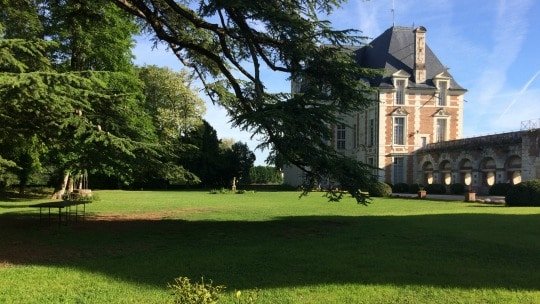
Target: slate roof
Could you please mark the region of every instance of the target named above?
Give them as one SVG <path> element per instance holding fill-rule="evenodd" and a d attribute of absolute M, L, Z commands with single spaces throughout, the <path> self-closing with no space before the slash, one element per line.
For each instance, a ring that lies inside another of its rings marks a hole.
<path fill-rule="evenodd" d="M 388 29 L 372 41 L 367 45 L 356 50 L 356 58 L 358 63 L 363 67 L 379 69 L 384 69 L 384 73 L 382 77 L 370 80 L 371 85 L 383 88 L 393 88 L 391 77 L 393 73 L 403 70 L 411 75 L 414 75 L 414 55 L 415 49 L 414 44 L 415 38 L 413 28 L 393 26 Z M 425 60 L 426 72 L 426 79 L 425 83 L 414 83 L 414 77 L 411 76 L 409 80 L 409 88 L 424 88 L 429 89 L 436 88 L 432 80 L 435 76 L 447 70 L 426 43 L 426 56 Z M 449 90 L 465 90 L 452 77 L 450 83 Z"/>

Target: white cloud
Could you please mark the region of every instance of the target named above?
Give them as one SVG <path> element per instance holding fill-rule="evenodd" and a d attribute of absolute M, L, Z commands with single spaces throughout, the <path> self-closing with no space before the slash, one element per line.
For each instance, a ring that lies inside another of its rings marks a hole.
<path fill-rule="evenodd" d="M 516 59 L 521 49 L 526 36 L 528 24 L 526 17 L 527 9 L 531 6 L 531 1 L 515 1 L 509 2 L 500 0 L 496 10 L 495 23 L 492 33 L 494 44 L 487 57 L 486 68 L 481 74 L 478 82 L 474 87 L 475 91 L 482 92 L 478 97 L 478 102 L 484 105 L 489 104 L 493 104 L 492 98 L 503 90 L 507 77 L 507 72 L 511 65 Z"/>

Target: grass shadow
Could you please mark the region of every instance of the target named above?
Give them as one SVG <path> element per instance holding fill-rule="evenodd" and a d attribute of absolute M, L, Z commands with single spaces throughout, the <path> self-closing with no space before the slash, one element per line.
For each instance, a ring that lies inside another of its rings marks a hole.
<path fill-rule="evenodd" d="M 105 220 L 90 215 L 87 221 L 60 227 L 40 225 L 36 215 L 11 214 L 0 216 L 0 260 L 12 264 L 69 267 L 100 273 L 130 281 L 163 287 L 175 277 L 208 278 L 234 289 L 264 288 L 314 285 L 332 283 L 392 284 L 397 285 L 423 285 L 472 288 L 507 288 L 521 290 L 540 290 L 540 255 L 540 215 L 450 214 L 403 216 L 363 216 L 359 217 L 327 216 L 284 217 L 269 221 L 204 221 L 119 219 Z"/>

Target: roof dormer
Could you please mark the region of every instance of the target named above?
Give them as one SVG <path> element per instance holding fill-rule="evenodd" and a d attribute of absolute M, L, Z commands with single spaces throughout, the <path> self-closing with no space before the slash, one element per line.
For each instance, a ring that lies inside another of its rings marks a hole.
<path fill-rule="evenodd" d="M 410 76 L 410 74 L 403 70 L 398 70 L 398 71 L 392 74 L 392 79 L 393 85 L 395 89 L 395 93 L 394 104 L 397 105 L 405 105 L 406 103 L 406 90 L 405 90 L 408 85 L 408 80 Z"/>

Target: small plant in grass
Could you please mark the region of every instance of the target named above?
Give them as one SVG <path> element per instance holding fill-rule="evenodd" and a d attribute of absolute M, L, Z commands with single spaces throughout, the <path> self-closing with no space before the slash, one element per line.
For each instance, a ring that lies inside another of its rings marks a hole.
<path fill-rule="evenodd" d="M 208 192 L 211 194 L 227 194 L 234 193 L 237 191 L 234 191 L 234 192 L 229 189 L 225 188 L 220 188 L 222 189 L 212 189 Z"/>
<path fill-rule="evenodd" d="M 173 283 L 167 286 L 172 290 L 172 294 L 174 298 L 174 303 L 181 304 L 213 304 L 218 303 L 218 301 L 225 286 L 219 285 L 213 285 L 211 280 L 209 283 L 205 283 L 203 278 L 201 278 L 201 282 L 196 282 L 192 283 L 188 277 L 179 277 L 174 279 Z"/>
<path fill-rule="evenodd" d="M 236 304 L 252 304 L 256 303 L 259 296 L 259 291 L 260 290 L 256 289 L 252 291 L 247 291 L 241 292 L 243 291 L 237 291 L 234 293 L 234 297 L 233 302 Z"/>

